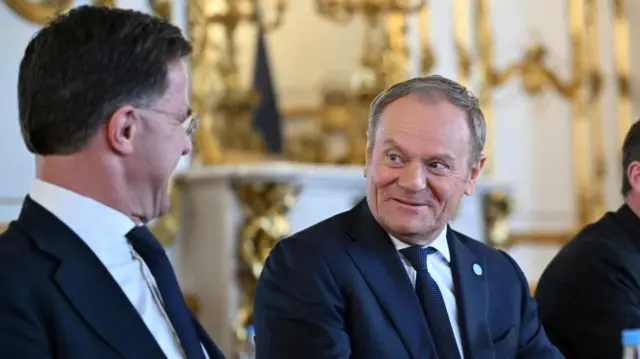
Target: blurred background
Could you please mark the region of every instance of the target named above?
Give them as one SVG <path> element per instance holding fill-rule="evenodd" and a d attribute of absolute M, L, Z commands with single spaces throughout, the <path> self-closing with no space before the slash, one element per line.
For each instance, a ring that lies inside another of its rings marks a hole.
<path fill-rule="evenodd" d="M 621 188 L 620 148 L 627 129 L 637 119 L 640 102 L 640 73 L 631 64 L 640 62 L 640 49 L 632 34 L 640 32 L 640 3 L 618 0 L 368 0 L 95 0 L 93 4 L 135 9 L 166 18 L 183 29 L 193 43 L 194 53 L 190 61 L 190 95 L 192 106 L 202 119 L 194 138 L 195 151 L 181 162 L 172 182 L 173 211 L 153 223 L 153 229 L 167 247 L 190 305 L 229 357 L 240 347 L 251 319 L 252 292 L 268 251 L 279 238 L 349 208 L 364 196 L 363 165 L 369 104 L 375 95 L 394 82 L 434 72 L 463 82 L 479 97 L 488 122 L 487 163 L 476 193 L 463 201 L 452 224 L 453 228 L 510 253 L 523 269 L 532 286 L 556 251 L 581 227 L 622 204 Z M 34 175 L 34 158 L 26 150 L 19 132 L 16 85 L 20 59 L 30 38 L 55 13 L 90 2 L 86 0 L 3 0 L 0 8 L 0 104 L 3 114 L 0 124 L 0 229 L 16 216 Z"/>

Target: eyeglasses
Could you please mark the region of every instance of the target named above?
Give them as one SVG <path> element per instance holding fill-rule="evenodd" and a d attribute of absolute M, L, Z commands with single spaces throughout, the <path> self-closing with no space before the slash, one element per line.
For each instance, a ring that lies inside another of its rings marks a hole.
<path fill-rule="evenodd" d="M 191 136 L 197 127 L 199 120 L 199 116 L 190 109 L 188 111 L 186 119 L 181 119 L 182 115 L 178 115 L 178 114 L 156 109 L 150 108 L 145 108 L 141 110 L 146 110 L 167 115 L 175 118 L 179 120 L 183 129 L 189 137 Z"/>
<path fill-rule="evenodd" d="M 197 127 L 197 126 L 199 122 L 199 116 L 195 113 L 194 113 L 190 110 L 189 109 L 188 116 L 182 123 L 182 126 L 185 131 L 187 135 L 191 136 Z"/>

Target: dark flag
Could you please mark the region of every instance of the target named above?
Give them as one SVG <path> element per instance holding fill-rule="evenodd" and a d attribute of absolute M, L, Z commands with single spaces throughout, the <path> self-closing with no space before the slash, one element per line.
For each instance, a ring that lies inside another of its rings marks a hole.
<path fill-rule="evenodd" d="M 264 29 L 260 27 L 258 33 L 258 38 L 254 68 L 253 89 L 259 93 L 260 100 L 258 105 L 253 114 L 253 125 L 255 129 L 262 137 L 265 142 L 266 148 L 269 153 L 281 153 L 282 149 L 282 143 L 281 120 L 277 104 L 277 100 L 274 87 L 272 81 L 272 77 L 268 57 Z"/>

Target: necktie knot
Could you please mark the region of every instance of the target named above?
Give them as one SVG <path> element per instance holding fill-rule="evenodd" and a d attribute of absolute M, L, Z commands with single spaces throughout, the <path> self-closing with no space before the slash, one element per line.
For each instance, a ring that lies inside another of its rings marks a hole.
<path fill-rule="evenodd" d="M 165 254 L 162 246 L 146 226 L 136 226 L 129 232 L 126 235 L 134 250 L 147 262 L 152 260 L 159 255 Z"/>
<path fill-rule="evenodd" d="M 436 252 L 437 250 L 435 248 L 431 247 L 424 248 L 420 246 L 412 246 L 399 250 L 411 264 L 415 270 L 420 271 L 427 271 L 427 259 L 428 255 Z"/>

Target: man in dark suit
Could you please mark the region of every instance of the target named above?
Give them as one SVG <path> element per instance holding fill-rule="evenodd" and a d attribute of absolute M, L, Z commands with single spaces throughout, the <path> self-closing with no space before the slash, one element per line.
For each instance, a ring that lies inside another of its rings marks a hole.
<path fill-rule="evenodd" d="M 439 75 L 412 79 L 392 86 L 373 101 L 369 123 L 366 165 L 367 198 L 350 211 L 332 217 L 279 242 L 271 252 L 258 283 L 254 310 L 258 359 L 418 359 L 561 358 L 560 354 L 548 341 L 537 317 L 537 312 L 522 271 L 508 255 L 456 232 L 447 225 L 463 195 L 472 195 L 477 177 L 484 162 L 485 123 L 476 98 L 460 85 Z"/>
<path fill-rule="evenodd" d="M 551 340 L 567 358 L 590 358 L 597 359 L 622 358 L 621 332 L 625 329 L 640 327 L 640 122 L 636 122 L 628 132 L 622 148 L 622 193 L 625 202 L 616 212 L 608 212 L 598 221 L 587 226 L 563 247 L 546 268 L 537 284 L 536 295 L 540 310 L 539 314 Z"/>
<path fill-rule="evenodd" d="M 191 47 L 178 28 L 161 19 L 134 11 L 85 6 L 74 9 L 52 21 L 29 42 L 20 65 L 18 85 L 20 124 L 26 146 L 37 158 L 37 178 L 33 183 L 17 220 L 12 222 L 0 238 L 0 357 L 8 359 L 165 358 L 212 359 L 223 358 L 219 350 L 187 308 L 169 261 L 163 249 L 144 224 L 169 210 L 168 181 L 179 159 L 191 150 L 190 135 L 198 121 L 190 113 L 186 99 L 187 81 L 184 60 L 191 52 Z"/>

